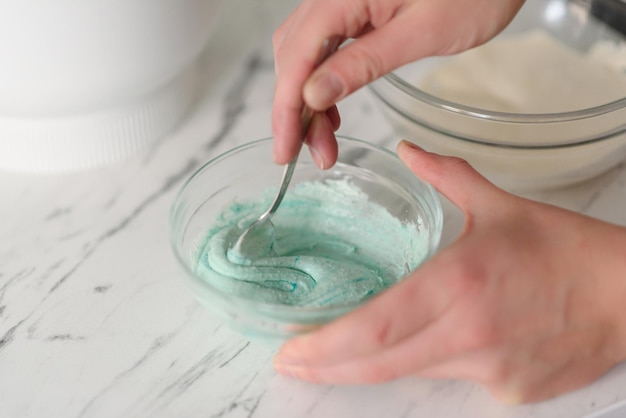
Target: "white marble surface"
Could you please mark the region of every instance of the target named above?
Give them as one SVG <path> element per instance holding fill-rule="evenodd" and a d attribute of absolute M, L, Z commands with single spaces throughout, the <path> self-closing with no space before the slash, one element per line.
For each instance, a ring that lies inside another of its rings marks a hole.
<path fill-rule="evenodd" d="M 278 376 L 271 368 L 273 349 L 232 332 L 198 305 L 186 289 L 169 248 L 167 233 L 168 210 L 178 187 L 200 164 L 235 145 L 270 135 L 269 120 L 273 86 L 271 29 L 296 3 L 292 0 L 229 0 L 203 63 L 204 83 L 198 105 L 179 129 L 148 153 L 117 165 L 79 174 L 49 175 L 0 174 L 0 417 L 217 417 L 390 417 L 580 417 L 626 397 L 626 367 L 618 367 L 588 388 L 540 404 L 514 407 L 498 404 L 481 388 L 465 382 L 424 380 L 411 378 L 378 386 L 318 386 Z M 626 226 L 626 166 L 622 165 L 602 177 L 575 187 L 534 196 L 540 199 Z M 341 103 L 343 133 L 394 147 L 397 138 L 378 110 L 370 92 L 365 89 Z M 461 221 L 457 211 L 446 209 L 446 242 L 450 242 Z"/>

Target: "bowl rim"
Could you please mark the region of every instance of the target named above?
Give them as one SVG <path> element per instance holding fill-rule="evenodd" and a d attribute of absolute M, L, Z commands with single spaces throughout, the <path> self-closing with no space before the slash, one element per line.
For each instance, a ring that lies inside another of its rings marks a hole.
<path fill-rule="evenodd" d="M 573 121 L 595 117 L 626 108 L 626 97 L 600 105 L 573 111 L 545 113 L 519 113 L 496 111 L 481 108 L 462 104 L 444 99 L 430 94 L 422 90 L 408 82 L 394 72 L 390 72 L 381 78 L 385 80 L 405 93 L 418 100 L 437 108 L 464 116 L 466 116 L 498 122 L 513 123 L 532 123 L 545 124 L 549 123 Z"/>
<path fill-rule="evenodd" d="M 429 94 L 406 81 L 395 73 L 391 72 L 370 83 L 368 87 L 379 101 L 402 117 L 431 131 L 438 132 L 450 139 L 472 144 L 494 148 L 517 150 L 550 150 L 579 147 L 612 139 L 626 132 L 626 118 L 622 123 L 615 126 L 609 126 L 595 135 L 581 139 L 551 143 L 543 143 L 531 144 L 519 142 L 501 142 L 474 137 L 443 130 L 437 127 L 418 120 L 412 115 L 403 110 L 397 103 L 389 99 L 383 89 L 391 88 L 409 96 L 413 99 L 444 112 L 448 112 L 460 117 L 468 117 L 478 121 L 483 120 L 489 122 L 516 124 L 520 125 L 529 124 L 544 125 L 559 123 L 564 123 L 588 119 L 626 110 L 626 97 L 601 105 L 569 112 L 551 113 L 513 113 L 488 110 L 454 102 Z"/>
<path fill-rule="evenodd" d="M 184 273 L 202 288 L 208 290 L 212 300 L 218 299 L 220 303 L 227 303 L 231 305 L 245 306 L 249 310 L 256 312 L 271 312 L 273 319 L 277 319 L 276 315 L 296 314 L 286 321 L 303 324 L 308 323 L 296 320 L 302 315 L 323 314 L 330 317 L 347 312 L 368 302 L 371 298 L 349 303 L 327 306 L 305 306 L 267 303 L 258 301 L 233 294 L 226 293 L 214 287 L 194 274 L 188 263 L 177 249 L 175 238 L 175 222 L 177 210 L 181 203 L 180 199 L 187 188 L 200 174 L 215 164 L 243 150 L 265 144 L 273 140 L 273 137 L 266 137 L 239 145 L 228 150 L 209 160 L 194 172 L 182 185 L 176 194 L 169 211 L 168 224 L 168 231 L 170 246 L 179 265 L 183 269 Z M 415 176 L 425 187 L 433 204 L 431 208 L 437 225 L 436 232 L 432 245 L 432 250 L 417 268 L 430 259 L 436 252 L 441 240 L 443 229 L 443 210 L 440 198 L 432 185 L 419 177 Z M 348 142 L 364 146 L 391 157 L 403 164 L 397 155 L 383 146 L 366 141 L 342 135 L 336 135 L 338 142 Z M 404 276 L 396 283 L 382 290 L 379 294 L 401 282 L 408 276 Z"/>

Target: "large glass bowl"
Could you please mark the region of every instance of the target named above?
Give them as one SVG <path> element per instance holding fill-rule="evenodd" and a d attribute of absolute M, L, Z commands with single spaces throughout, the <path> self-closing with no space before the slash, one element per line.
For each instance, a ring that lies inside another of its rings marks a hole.
<path fill-rule="evenodd" d="M 424 76 L 438 66 L 458 57 L 427 57 L 405 66 L 383 77 L 371 84 L 371 89 L 379 100 L 386 115 L 400 134 L 429 150 L 443 154 L 459 156 L 466 159 L 481 172 L 500 186 L 515 190 L 527 190 L 557 187 L 579 182 L 604 172 L 623 161 L 626 156 L 626 95 L 620 94 L 592 107 L 554 113 L 530 112 L 508 112 L 450 101 L 417 87 Z M 582 1 L 553 0 L 528 0 L 507 29 L 490 42 L 532 31 L 543 30 L 559 42 L 584 54 L 589 54 L 600 45 L 605 52 L 604 57 L 622 62 L 622 71 L 626 71 L 626 3 L 620 0 Z M 540 94 L 561 94 L 555 89 Z"/>
<path fill-rule="evenodd" d="M 276 303 L 263 303 L 229 293 L 210 284 L 193 271 L 208 230 L 228 205 L 238 201 L 257 198 L 265 189 L 277 187 L 283 168 L 273 163 L 271 157 L 272 139 L 268 138 L 237 147 L 208 162 L 187 180 L 177 195 L 171 208 L 169 224 L 170 241 L 184 277 L 198 300 L 232 327 L 250 336 L 285 338 L 308 330 L 333 319 L 359 306 L 362 302 L 319 307 L 295 306 Z M 418 264 L 426 260 L 436 251 L 442 231 L 442 211 L 438 196 L 432 187 L 419 179 L 392 153 L 380 147 L 358 140 L 340 137 L 338 163 L 331 170 L 318 170 L 307 152 L 302 152 L 289 189 L 308 181 L 348 178 L 368 195 L 368 199 L 383 207 L 404 225 L 416 222 L 419 218 L 421 239 L 409 243 L 401 242 L 393 243 L 400 251 L 419 252 L 424 255 Z M 403 248 L 412 245 L 421 248 Z M 405 274 L 395 280 L 401 281 Z M 280 216 L 280 208 L 275 216 Z"/>

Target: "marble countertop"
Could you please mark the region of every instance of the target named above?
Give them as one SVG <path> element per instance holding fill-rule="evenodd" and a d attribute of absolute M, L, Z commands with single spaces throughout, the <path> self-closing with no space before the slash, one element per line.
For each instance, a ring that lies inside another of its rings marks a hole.
<path fill-rule="evenodd" d="M 481 387 L 461 381 L 433 381 L 411 378 L 377 386 L 318 386 L 276 375 L 270 364 L 275 348 L 237 335 L 194 301 L 181 277 L 168 243 L 167 230 L 168 209 L 179 186 L 202 163 L 235 145 L 270 135 L 270 109 L 274 81 L 271 48 L 271 29 L 297 3 L 292 0 L 268 0 L 260 6 L 252 0 L 231 0 L 227 5 L 201 64 L 203 80 L 199 102 L 181 126 L 145 154 L 116 165 L 76 174 L 32 175 L 0 172 L 0 237 L 0 417 L 305 417 L 516 417 L 580 417 L 626 398 L 626 367 L 618 367 L 587 388 L 544 403 L 513 407 L 497 403 Z M 568 189 L 537 194 L 536 198 L 626 226 L 626 165 L 622 164 L 599 178 Z M 371 93 L 365 88 L 339 104 L 343 117 L 341 133 L 394 147 L 398 138 L 380 113 Z M 447 206 L 444 244 L 451 242 L 462 220 L 454 209 Z"/>

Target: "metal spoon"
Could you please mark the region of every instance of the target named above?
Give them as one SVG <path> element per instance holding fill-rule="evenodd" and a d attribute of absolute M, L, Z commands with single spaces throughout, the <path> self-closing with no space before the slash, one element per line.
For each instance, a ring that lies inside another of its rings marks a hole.
<path fill-rule="evenodd" d="M 243 231 L 231 249 L 237 254 L 241 254 L 242 245 L 246 238 L 254 230 L 269 222 L 271 218 L 278 208 L 283 199 L 289 185 L 294 172 L 299 155 L 297 153 L 290 162 L 285 167 L 277 194 L 268 209 L 256 220 Z M 341 42 L 341 38 L 335 37 L 324 41 L 321 53 L 315 65 L 317 66 L 337 50 Z M 312 119 L 314 111 L 305 104 L 301 113 L 301 140 L 304 141 Z"/>

